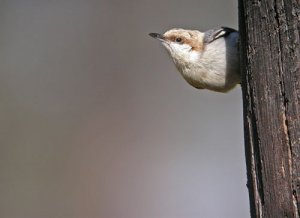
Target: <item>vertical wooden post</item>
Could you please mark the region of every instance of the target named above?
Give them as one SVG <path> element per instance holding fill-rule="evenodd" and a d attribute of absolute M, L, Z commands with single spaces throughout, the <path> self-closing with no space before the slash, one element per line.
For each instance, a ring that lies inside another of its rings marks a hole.
<path fill-rule="evenodd" d="M 270 218 L 299 217 L 300 209 L 300 39 L 299 35 L 300 27 L 300 0 L 239 0 L 239 17 L 241 41 L 240 51 L 241 55 L 242 81 L 244 113 L 245 147 L 251 217 L 265 217 Z"/>

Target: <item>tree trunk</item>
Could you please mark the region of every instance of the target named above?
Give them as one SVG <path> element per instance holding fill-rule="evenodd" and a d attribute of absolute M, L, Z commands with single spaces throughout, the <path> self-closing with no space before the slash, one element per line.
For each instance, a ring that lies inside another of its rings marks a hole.
<path fill-rule="evenodd" d="M 250 202 L 251 217 L 266 217 L 270 218 L 299 217 L 300 205 L 300 47 L 299 31 L 300 27 L 300 0 L 239 0 L 239 15 L 241 42 L 240 51 L 241 55 L 242 81 L 244 113 L 245 147 L 248 183 Z"/>

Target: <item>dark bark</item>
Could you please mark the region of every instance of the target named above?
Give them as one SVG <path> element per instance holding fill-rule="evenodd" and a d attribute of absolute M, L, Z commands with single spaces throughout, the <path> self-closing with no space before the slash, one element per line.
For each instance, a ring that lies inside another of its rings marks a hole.
<path fill-rule="evenodd" d="M 245 147 L 248 183 L 250 202 L 251 217 L 266 217 L 270 218 L 299 217 L 300 201 L 300 41 L 299 37 L 300 23 L 300 0 L 239 0 L 239 14 L 241 41 L 241 49 L 242 87 L 243 91 L 244 113 Z"/>

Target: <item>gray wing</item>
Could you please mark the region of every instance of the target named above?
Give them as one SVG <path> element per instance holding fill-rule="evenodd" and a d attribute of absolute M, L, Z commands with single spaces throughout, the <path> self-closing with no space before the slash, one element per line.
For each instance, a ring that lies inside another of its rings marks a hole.
<path fill-rule="evenodd" d="M 221 37 L 224 37 L 228 35 L 233 32 L 239 32 L 236 30 L 231 28 L 225 27 L 220 27 L 222 28 L 217 28 L 209 30 L 204 33 L 205 34 L 204 37 L 204 43 L 210 43 L 215 40 Z"/>

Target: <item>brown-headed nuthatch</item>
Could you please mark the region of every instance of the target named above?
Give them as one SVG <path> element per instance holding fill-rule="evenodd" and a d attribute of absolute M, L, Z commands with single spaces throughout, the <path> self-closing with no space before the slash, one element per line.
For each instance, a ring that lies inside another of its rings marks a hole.
<path fill-rule="evenodd" d="M 164 46 L 173 60 L 178 70 L 189 84 L 198 89 L 206 89 L 221 92 L 227 92 L 240 82 L 239 58 L 238 49 L 238 45 L 239 33 L 235 30 L 230 28 L 223 27 L 201 32 L 197 30 L 171 29 L 163 34 L 151 33 L 149 35 L 161 41 Z"/>

